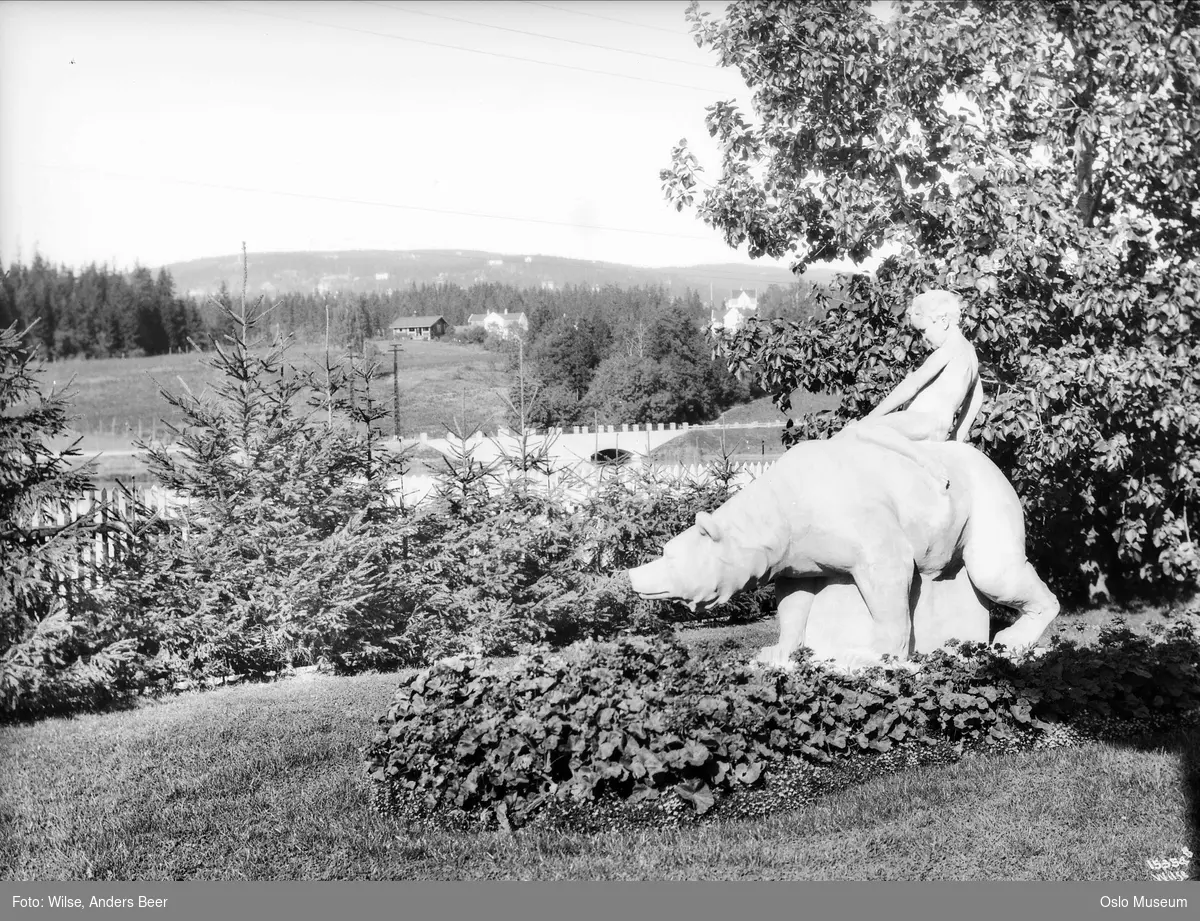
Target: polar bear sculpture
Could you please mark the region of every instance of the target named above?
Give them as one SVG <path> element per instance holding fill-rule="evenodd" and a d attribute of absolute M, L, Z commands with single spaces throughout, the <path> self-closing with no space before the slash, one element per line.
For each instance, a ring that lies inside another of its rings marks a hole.
<path fill-rule="evenodd" d="M 996 635 L 995 642 L 1015 651 L 1033 646 L 1059 611 L 1059 603 L 1026 559 L 1023 510 L 1010 482 L 980 451 L 962 442 L 930 442 L 917 445 L 948 471 L 949 489 L 928 474 L 921 464 L 884 446 L 848 437 L 798 443 L 764 473 L 712 513 L 699 513 L 694 525 L 665 544 L 662 558 L 628 571 L 633 590 L 644 597 L 681 600 L 694 609 L 728 600 L 733 594 L 762 582 L 775 582 L 779 603 L 780 642 L 761 651 L 758 661 L 785 666 L 796 648 L 808 642 L 819 656 L 858 663 L 863 656 L 907 658 L 913 651 L 928 651 L 952 639 L 988 641 L 988 600 L 1018 610 L 1020 619 Z"/>

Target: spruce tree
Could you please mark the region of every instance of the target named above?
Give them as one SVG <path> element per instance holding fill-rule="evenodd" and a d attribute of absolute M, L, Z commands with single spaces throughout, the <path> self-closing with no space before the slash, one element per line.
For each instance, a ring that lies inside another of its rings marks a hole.
<path fill-rule="evenodd" d="M 182 416 L 174 446 L 142 443 L 152 475 L 184 502 L 184 526 L 159 535 L 128 585 L 127 602 L 150 609 L 164 630 L 164 642 L 179 667 L 197 678 L 234 675 L 261 677 L 281 673 L 293 664 L 322 661 L 341 671 L 398 664 L 400 653 L 390 638 L 404 631 L 406 595 L 396 584 L 403 571 L 403 514 L 389 499 L 388 484 L 403 468 L 403 460 L 374 445 L 382 409 L 369 397 L 373 365 L 326 361 L 312 372 L 289 363 L 290 341 L 278 336 L 267 344 L 255 332 L 266 316 L 259 303 L 248 305 L 244 288 L 239 308 L 219 300 L 227 335 L 216 341 L 209 362 L 217 374 L 206 394 L 161 392 Z"/>
<path fill-rule="evenodd" d="M 76 578 L 85 567 L 83 548 L 99 527 L 124 527 L 114 519 L 108 526 L 93 525 L 90 509 L 81 514 L 78 500 L 91 486 L 91 466 L 71 463 L 79 454 L 76 442 L 57 450 L 51 442 L 68 434 L 69 394 L 63 391 L 40 392 L 31 327 L 22 331 L 15 324 L 0 331 L 0 561 L 0 719 L 22 718 L 103 704 L 145 679 L 133 670 L 140 658 L 140 643 L 123 626 L 96 614 L 94 600 Z"/>
<path fill-rule="evenodd" d="M 80 454 L 74 444 L 64 450 L 54 450 L 48 442 L 66 434 L 69 409 L 68 395 L 62 391 L 39 392 L 38 369 L 34 352 L 27 344 L 31 329 L 21 331 L 14 325 L 0 331 L 0 475 L 0 555 L 5 560 L 0 572 L 0 644 L 6 649 L 27 635 L 30 629 L 50 614 L 56 598 L 55 589 L 76 557 L 86 530 L 71 513 L 74 500 L 91 485 L 89 468 L 72 466 L 70 459 Z M 58 524 L 58 511 L 68 516 L 66 523 Z"/>

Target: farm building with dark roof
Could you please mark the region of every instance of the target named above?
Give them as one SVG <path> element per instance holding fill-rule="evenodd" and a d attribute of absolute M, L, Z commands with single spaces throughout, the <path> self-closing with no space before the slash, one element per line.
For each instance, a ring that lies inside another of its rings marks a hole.
<path fill-rule="evenodd" d="M 447 323 L 442 315 L 426 315 L 422 316 L 397 317 L 390 325 L 392 339 L 404 338 L 428 340 L 446 335 Z"/>

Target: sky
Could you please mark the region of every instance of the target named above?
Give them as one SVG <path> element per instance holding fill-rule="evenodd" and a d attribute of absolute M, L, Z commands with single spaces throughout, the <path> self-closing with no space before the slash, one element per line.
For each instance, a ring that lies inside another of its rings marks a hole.
<path fill-rule="evenodd" d="M 684 0 L 547 2 L 347 2 L 185 2 L 59 2 L 0 0 L 0 261 L 29 260 L 35 251 L 56 264 L 149 265 L 248 251 L 458 248 L 560 256 L 653 266 L 750 261 L 687 210 L 678 214 L 663 197 L 658 172 L 669 164 L 671 148 L 685 136 L 713 181 L 720 165 L 703 123 L 706 105 L 731 97 L 748 110 L 749 94 L 735 71 L 721 68 L 689 35 Z"/>

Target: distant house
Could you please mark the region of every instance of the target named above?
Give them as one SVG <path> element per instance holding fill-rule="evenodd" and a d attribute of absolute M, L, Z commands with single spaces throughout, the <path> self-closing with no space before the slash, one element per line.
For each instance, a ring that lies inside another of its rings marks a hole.
<path fill-rule="evenodd" d="M 501 338 L 506 339 L 511 337 L 522 338 L 528 329 L 528 320 L 524 312 L 510 314 L 506 308 L 502 314 L 491 312 L 484 325 L 489 331 Z"/>
<path fill-rule="evenodd" d="M 442 337 L 447 331 L 447 321 L 440 315 L 427 315 L 423 316 L 397 317 L 390 325 L 392 339 L 404 338 L 428 340 Z"/>
<path fill-rule="evenodd" d="M 714 326 L 719 326 L 731 331 L 736 330 L 747 316 L 757 312 L 757 291 L 753 295 L 742 289 L 735 295 L 724 302 L 724 315 L 718 316 L 715 310 L 711 318 Z"/>
<path fill-rule="evenodd" d="M 502 314 L 492 310 L 486 314 L 473 314 L 468 317 L 468 325 L 481 326 L 489 333 L 503 339 L 514 337 L 523 337 L 528 328 L 528 320 L 525 312 L 511 313 L 506 308 Z"/>

